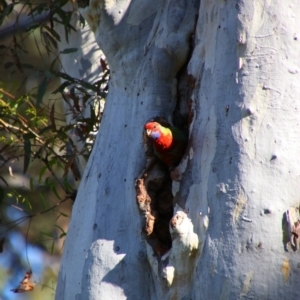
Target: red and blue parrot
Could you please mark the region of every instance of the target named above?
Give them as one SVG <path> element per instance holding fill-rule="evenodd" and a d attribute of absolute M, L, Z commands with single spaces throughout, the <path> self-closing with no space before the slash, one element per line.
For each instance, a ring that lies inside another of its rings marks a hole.
<path fill-rule="evenodd" d="M 173 167 L 177 166 L 180 162 L 185 151 L 188 139 L 187 135 L 176 127 L 165 127 L 157 122 L 150 122 L 145 124 L 144 128 L 145 128 L 147 136 L 152 140 L 154 148 L 155 155 L 169 167 Z"/>

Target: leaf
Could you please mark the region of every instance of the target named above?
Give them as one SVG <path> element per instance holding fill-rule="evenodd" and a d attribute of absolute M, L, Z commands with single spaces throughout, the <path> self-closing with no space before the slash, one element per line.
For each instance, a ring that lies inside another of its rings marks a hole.
<path fill-rule="evenodd" d="M 18 44 L 16 40 L 16 38 L 17 37 L 13 36 L 13 42 L 14 48 L 12 48 L 10 49 L 16 66 L 21 73 L 23 73 L 23 71 L 19 55 L 18 51 L 16 51 L 19 45 Z"/>
<path fill-rule="evenodd" d="M 70 82 L 75 82 L 75 79 L 69 75 L 63 72 L 59 72 L 59 71 L 57 72 L 53 72 L 56 76 L 60 76 L 65 79 L 68 80 L 72 81 Z"/>
<path fill-rule="evenodd" d="M 56 127 L 54 115 L 55 111 L 55 104 L 54 102 L 51 108 L 50 115 L 50 117 L 49 115 L 50 119 L 51 127 L 53 132 L 56 132 Z"/>
<path fill-rule="evenodd" d="M 8 167 L 8 168 L 10 176 L 14 178 L 14 176 L 13 171 L 11 166 Z"/>
<path fill-rule="evenodd" d="M 41 183 L 42 178 L 47 169 L 47 166 L 45 166 L 41 167 L 41 168 L 39 176 L 39 183 Z"/>
<path fill-rule="evenodd" d="M 33 25 L 29 25 L 25 30 L 27 32 L 29 32 L 35 29 L 40 27 L 40 24 L 31 24 Z"/>
<path fill-rule="evenodd" d="M 86 24 L 85 20 L 81 14 L 80 15 L 80 23 L 82 26 L 83 29 L 85 26 L 85 22 Z"/>
<path fill-rule="evenodd" d="M 44 210 L 46 206 L 44 197 L 42 193 L 39 193 L 42 203 L 43 207 L 42 206 L 43 210 Z"/>
<path fill-rule="evenodd" d="M 5 197 L 5 193 L 2 187 L 0 185 L 0 206 L 2 204 Z"/>
<path fill-rule="evenodd" d="M 44 38 L 45 44 L 46 49 L 48 53 L 49 56 L 52 51 L 52 46 L 55 49 L 57 49 L 57 44 L 55 40 L 48 32 L 44 31 L 42 33 L 42 37 Z M 55 60 L 57 59 L 56 57 Z"/>
<path fill-rule="evenodd" d="M 51 246 L 51 251 L 50 252 L 52 256 L 54 252 L 54 245 L 55 247 L 54 239 Z"/>
<path fill-rule="evenodd" d="M 54 185 L 53 186 L 52 184 L 51 189 L 55 195 L 60 201 L 61 199 Z"/>
<path fill-rule="evenodd" d="M 65 232 L 63 228 L 56 224 L 53 226 L 56 227 L 61 230 L 62 233 L 66 233 Z"/>
<path fill-rule="evenodd" d="M 3 253 L 3 249 L 5 241 L 5 237 L 3 237 L 0 241 L 0 253 Z"/>
<path fill-rule="evenodd" d="M 43 3 L 38 5 L 33 8 L 31 8 L 31 10 L 29 14 L 30 16 L 31 14 L 33 18 L 38 16 L 39 15 L 47 8 L 45 4 Z M 33 13 L 36 12 L 35 14 Z"/>
<path fill-rule="evenodd" d="M 73 107 L 78 111 L 76 112 L 80 112 L 83 109 L 80 106 L 79 102 L 79 98 L 76 94 L 75 92 L 75 88 L 73 86 L 68 96 L 72 99 L 74 104 Z"/>
<path fill-rule="evenodd" d="M 15 65 L 13 62 L 7 62 L 4 64 L 4 68 L 7 69 L 8 69 Z"/>
<path fill-rule="evenodd" d="M 53 238 L 53 235 L 49 233 L 41 231 L 42 234 L 49 237 Z"/>
<path fill-rule="evenodd" d="M 53 5 L 59 8 L 64 6 L 68 1 L 69 0 L 57 0 L 53 2 Z"/>
<path fill-rule="evenodd" d="M 94 108 L 91 104 L 90 107 L 90 117 L 91 115 L 89 122 L 91 126 L 91 130 L 93 126 L 96 122 L 95 108 L 94 110 Z"/>
<path fill-rule="evenodd" d="M 34 191 L 34 187 L 33 178 L 30 178 L 30 191 Z"/>
<path fill-rule="evenodd" d="M 89 89 L 95 92 L 97 92 L 97 86 L 87 83 L 89 82 L 80 81 L 80 83 L 82 86 L 83 87 L 87 89 Z"/>
<path fill-rule="evenodd" d="M 59 214 L 64 217 L 70 218 L 70 216 L 60 211 L 59 210 Z"/>
<path fill-rule="evenodd" d="M 73 158 L 68 159 L 67 163 L 66 163 L 64 168 L 64 172 L 62 176 L 62 177 L 66 177 L 68 174 L 69 168 L 70 170 L 72 163 L 73 165 L 74 160 L 74 156 Z"/>
<path fill-rule="evenodd" d="M 51 125 L 47 126 L 41 129 L 38 133 L 40 135 L 42 135 L 46 132 L 50 130 L 51 130 Z M 37 152 L 36 152 L 36 153 L 40 154 Z"/>
<path fill-rule="evenodd" d="M 23 201 L 21 202 L 25 203 L 26 206 L 29 211 L 32 211 L 32 206 L 30 202 L 27 198 L 23 198 Z"/>
<path fill-rule="evenodd" d="M 31 270 L 27 272 L 26 273 L 23 279 L 20 283 L 18 287 L 14 289 L 10 290 L 13 291 L 15 293 L 20 293 L 32 291 L 34 290 L 35 285 L 31 280 L 32 272 Z"/>
<path fill-rule="evenodd" d="M 6 6 L 2 13 L 0 17 L 0 26 L 1 26 L 6 16 L 8 16 L 12 11 L 14 7 L 14 5 L 15 4 L 11 3 L 10 4 Z"/>
<path fill-rule="evenodd" d="M 78 51 L 78 48 L 68 48 L 64 49 L 64 50 L 59 53 L 61 54 L 66 54 L 73 53 Z"/>
<path fill-rule="evenodd" d="M 37 109 L 39 107 L 41 102 L 42 102 L 43 97 L 45 94 L 47 87 L 47 77 L 44 77 L 40 84 L 38 88 L 36 103 L 36 105 Z"/>
<path fill-rule="evenodd" d="M 107 65 L 105 61 L 105 59 L 104 61 L 101 57 L 100 60 L 100 62 L 103 73 L 106 69 L 107 71 Z"/>
<path fill-rule="evenodd" d="M 44 25 L 43 28 L 47 30 L 57 41 L 58 41 L 62 40 L 60 39 L 60 35 L 53 29 L 46 25 Z"/>
<path fill-rule="evenodd" d="M 23 138 L 24 136 L 24 159 L 23 174 L 25 174 L 29 165 L 30 161 L 31 153 L 31 144 L 30 139 L 28 135 L 24 135 Z"/>
<path fill-rule="evenodd" d="M 22 63 L 22 67 L 34 70 L 36 70 L 36 69 L 33 65 L 26 63 Z"/>
<path fill-rule="evenodd" d="M 55 58 L 54 58 L 50 65 L 49 70 L 52 71 L 55 65 L 59 58 L 57 57 Z"/>
<path fill-rule="evenodd" d="M 66 81 L 62 83 L 56 90 L 51 93 L 53 94 L 57 94 L 55 93 L 62 92 L 60 93 L 64 92 L 64 90 L 67 86 L 71 85 L 71 82 L 70 81 Z"/>
<path fill-rule="evenodd" d="M 58 237 L 61 238 L 67 235 L 65 231 L 64 233 L 63 233 Z"/>
<path fill-rule="evenodd" d="M 70 23 L 72 15 L 72 12 L 68 12 L 64 10 L 63 11 L 60 7 L 53 10 L 54 14 L 54 15 L 57 14 L 61 19 L 61 20 L 57 18 L 54 16 L 52 18 L 53 21 L 61 24 L 64 25 L 65 37 L 65 38 L 68 44 L 69 43 L 68 36 L 69 38 L 69 33 L 70 29 L 76 31 L 76 30 Z"/>

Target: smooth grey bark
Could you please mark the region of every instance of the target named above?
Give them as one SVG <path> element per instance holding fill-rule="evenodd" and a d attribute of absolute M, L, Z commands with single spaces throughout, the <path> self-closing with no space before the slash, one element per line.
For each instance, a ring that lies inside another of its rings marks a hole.
<path fill-rule="evenodd" d="M 107 58 L 111 71 L 110 89 L 100 130 L 76 199 L 66 242 L 55 299 L 286 299 L 299 299 L 299 252 L 284 243 L 283 229 L 287 220 L 290 235 L 298 218 L 300 170 L 297 157 L 300 149 L 299 104 L 300 3 L 296 0 L 286 2 L 280 1 L 196 1 L 92 1 L 84 14 L 95 34 L 97 41 Z M 178 236 L 173 241 L 173 247 L 165 257 L 157 259 L 141 233 L 141 217 L 136 204 L 134 184 L 146 164 L 142 138 L 143 125 L 149 118 L 159 115 L 171 120 L 183 79 L 177 75 L 186 64 L 192 91 L 190 102 L 191 108 L 190 141 L 187 153 L 178 169 L 183 173 L 180 184 L 173 182 L 175 213 L 182 221 L 176 228 Z M 190 250 L 193 246 L 197 255 L 192 259 Z M 190 36 L 194 36 L 194 45 L 189 44 Z"/>
<path fill-rule="evenodd" d="M 205 161 L 201 161 L 201 169 L 208 168 L 205 174 L 208 181 L 207 197 L 210 208 L 210 223 L 202 256 L 197 271 L 191 295 L 191 299 L 298 299 L 300 290 L 299 283 L 299 252 L 284 251 L 282 225 L 286 211 L 299 206 L 299 166 L 294 162 L 300 147 L 298 136 L 300 132 L 299 123 L 299 59 L 300 47 L 297 35 L 300 29 L 300 23 L 296 21 L 299 17 L 299 2 L 292 0 L 289 4 L 278 1 L 254 1 L 226 2 L 212 3 L 205 1 L 201 3 L 197 29 L 198 42 L 194 52 L 202 55 L 200 60 L 194 54 L 188 69 L 196 77 L 203 61 L 205 68 L 198 93 L 198 110 L 200 114 L 197 126 L 198 132 L 197 136 L 200 142 L 200 155 L 206 153 L 213 157 L 209 166 Z M 215 128 L 211 134 L 205 135 L 210 128 Z M 214 148 L 212 140 L 216 138 Z"/>

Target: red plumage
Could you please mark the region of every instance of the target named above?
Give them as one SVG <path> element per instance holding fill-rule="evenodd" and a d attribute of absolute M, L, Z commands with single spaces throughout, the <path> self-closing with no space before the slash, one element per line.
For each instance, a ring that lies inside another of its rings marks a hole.
<path fill-rule="evenodd" d="M 165 127 L 157 122 L 150 122 L 144 125 L 146 132 L 147 136 L 153 141 L 154 150 L 157 157 L 163 161 L 167 166 L 172 167 L 177 166 L 181 160 L 186 148 L 187 142 L 187 135 L 182 132 L 182 131 L 175 127 Z"/>

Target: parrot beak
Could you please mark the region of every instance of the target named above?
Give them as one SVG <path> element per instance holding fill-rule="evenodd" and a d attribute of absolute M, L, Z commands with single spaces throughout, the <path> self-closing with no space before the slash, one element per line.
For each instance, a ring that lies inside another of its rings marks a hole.
<path fill-rule="evenodd" d="M 146 133 L 148 137 L 151 136 L 151 132 L 153 132 L 149 129 L 146 129 Z"/>

